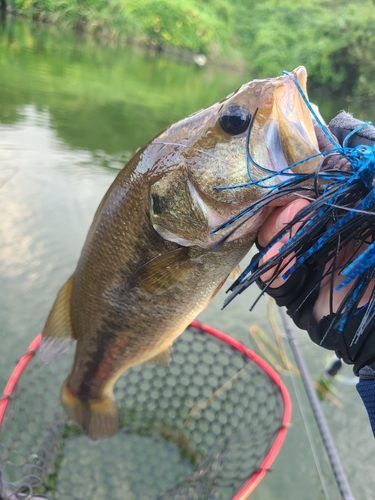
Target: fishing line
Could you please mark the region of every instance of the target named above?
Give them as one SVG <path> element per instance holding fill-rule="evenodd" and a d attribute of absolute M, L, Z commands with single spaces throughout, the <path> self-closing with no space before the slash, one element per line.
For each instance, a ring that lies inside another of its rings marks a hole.
<path fill-rule="evenodd" d="M 293 333 L 289 319 L 284 308 L 279 308 L 280 314 L 284 328 L 302 378 L 309 401 L 328 457 L 336 482 L 343 500 L 356 500 L 352 493 L 333 441 L 327 422 L 322 411 L 315 391 L 312 385 L 309 373 L 302 354 Z M 301 395 L 297 386 L 294 375 L 290 373 L 291 379 L 303 420 L 317 470 L 326 498 L 329 499 L 329 495 L 313 439 L 310 427 L 307 420 L 302 401 Z"/>
<path fill-rule="evenodd" d="M 312 454 L 315 465 L 319 478 L 324 494 L 326 500 L 330 500 L 329 494 L 325 479 L 323 474 L 322 469 L 317 451 L 314 442 L 311 429 L 308 421 L 304 405 L 302 400 L 302 396 L 297 385 L 295 378 L 289 367 L 288 366 L 289 375 L 291 379 L 293 387 L 297 402 L 303 422 L 306 434 Z"/>
<path fill-rule="evenodd" d="M 289 72 L 285 70 L 281 72 L 286 75 L 293 81 L 306 105 L 309 110 L 329 141 L 335 146 L 338 144 L 336 142 L 330 133 L 328 131 L 327 127 L 323 124 L 315 111 L 311 105 L 302 89 L 297 80 L 292 73 Z"/>

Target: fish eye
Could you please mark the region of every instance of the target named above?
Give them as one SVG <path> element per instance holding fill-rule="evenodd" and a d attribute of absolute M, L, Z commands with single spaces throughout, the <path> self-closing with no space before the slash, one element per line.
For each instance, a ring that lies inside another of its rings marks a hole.
<path fill-rule="evenodd" d="M 224 131 L 231 135 L 238 135 L 242 133 L 247 129 L 250 122 L 251 115 L 248 109 L 244 105 L 238 104 L 231 104 L 223 109 L 220 115 L 219 121 L 221 126 Z"/>

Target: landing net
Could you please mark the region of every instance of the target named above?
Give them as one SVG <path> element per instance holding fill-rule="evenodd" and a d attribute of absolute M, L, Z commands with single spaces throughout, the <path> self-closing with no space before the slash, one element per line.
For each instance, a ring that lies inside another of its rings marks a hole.
<path fill-rule="evenodd" d="M 7 384 L 0 402 L 0 498 L 6 500 L 40 498 L 67 500 L 94 499 L 125 500 L 238 500 L 247 498 L 264 476 L 280 450 L 290 419 L 290 401 L 288 392 L 277 374 L 257 355 L 233 339 L 209 327 L 194 321 L 174 344 L 171 364 L 168 368 L 146 364 L 127 370 L 115 385 L 115 395 L 120 411 L 120 429 L 113 438 L 97 442 L 90 441 L 78 427 L 66 417 L 59 401 L 60 388 L 70 369 L 74 348 L 47 365 L 43 364 L 36 353 L 40 342 L 40 335 L 32 342 L 27 353 L 20 359 Z"/>

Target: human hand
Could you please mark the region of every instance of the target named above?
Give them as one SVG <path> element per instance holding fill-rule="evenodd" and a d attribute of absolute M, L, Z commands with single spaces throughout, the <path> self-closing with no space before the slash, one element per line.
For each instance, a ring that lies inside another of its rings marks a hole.
<path fill-rule="evenodd" d="M 337 286 L 346 278 L 341 273 L 343 268 L 347 264 L 354 254 L 359 255 L 369 246 L 365 243 L 360 244 L 354 239 L 339 252 L 335 265 L 335 271 L 332 275 L 329 271 L 332 265 L 332 260 L 325 265 L 319 292 L 313 309 L 311 318 L 313 322 L 318 323 L 323 317 L 335 312 L 349 291 L 352 285 L 351 283 L 336 291 Z M 262 226 L 258 234 L 258 242 L 260 246 L 265 247 L 272 239 L 276 234 L 284 228 L 286 224 L 290 222 L 298 212 L 310 203 L 306 200 L 301 198 L 293 201 L 287 205 L 273 211 L 268 217 Z M 259 265 L 263 264 L 272 257 L 276 255 L 282 247 L 297 231 L 302 223 L 298 223 L 293 226 L 292 231 L 285 234 L 264 256 L 260 261 Z M 359 307 L 365 305 L 369 300 L 375 285 L 375 280 L 372 280 L 359 303 Z M 287 282 L 280 275 L 274 279 L 270 285 L 271 289 L 279 288 Z M 261 280 L 265 283 L 272 279 L 276 267 L 261 275 Z M 295 263 L 295 259 L 290 256 L 284 260 L 286 266 L 282 274 L 288 270 Z"/>
<path fill-rule="evenodd" d="M 274 210 L 264 222 L 258 233 L 259 254 L 254 255 L 249 265 L 230 289 L 231 295 L 225 300 L 224 307 L 253 283 L 257 283 L 261 290 L 274 298 L 278 305 L 285 308 L 296 325 L 307 332 L 313 342 L 327 349 L 335 351 L 337 356 L 352 366 L 356 374 L 365 366 L 375 367 L 375 337 L 373 333 L 375 326 L 375 265 L 370 257 L 375 241 L 375 191 L 353 166 L 344 152 L 332 151 L 334 136 L 339 137 L 339 144 L 349 148 L 370 146 L 375 143 L 375 127 L 365 124 L 342 112 L 330 122 L 329 129 L 333 135 L 330 139 L 317 122 L 316 133 L 320 151 L 327 152 L 320 171 L 316 173 L 314 188 L 299 189 L 298 181 L 295 185 L 295 194 L 301 196 L 285 206 Z M 286 280 L 282 278 L 296 261 L 295 251 L 298 255 L 298 267 L 290 272 Z M 307 192 L 315 198 L 311 200 L 311 208 L 308 200 L 301 195 Z M 329 181 L 329 185 L 320 189 L 318 180 Z M 344 280 L 348 284 L 337 289 Z M 332 177 L 319 174 L 331 172 Z M 344 268 L 349 273 L 347 278 L 343 273 Z M 353 207 L 359 204 L 357 213 Z M 290 195 L 290 189 L 286 189 L 286 194 Z"/>

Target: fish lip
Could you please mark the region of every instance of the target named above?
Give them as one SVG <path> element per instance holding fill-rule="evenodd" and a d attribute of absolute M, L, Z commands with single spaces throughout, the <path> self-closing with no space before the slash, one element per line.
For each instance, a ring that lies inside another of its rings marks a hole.
<path fill-rule="evenodd" d="M 297 81 L 302 90 L 305 95 L 307 95 L 307 71 L 305 67 L 303 66 L 298 66 L 298 67 L 294 69 L 291 73 Z"/>
<path fill-rule="evenodd" d="M 319 153 L 318 144 L 313 122 L 314 118 L 312 113 L 304 99 L 308 99 L 307 88 L 307 72 L 305 66 L 299 66 L 290 74 L 295 78 L 296 82 L 287 74 L 288 81 L 285 84 L 287 88 L 286 92 L 288 98 L 286 104 L 286 117 L 288 121 L 286 123 L 282 121 L 282 117 L 279 112 L 280 124 L 280 134 L 290 135 L 285 146 L 286 152 L 282 141 L 282 149 L 289 165 L 297 164 L 309 156 L 313 156 Z M 301 163 L 301 168 L 294 168 L 295 173 L 301 170 L 305 174 L 307 169 L 310 173 L 317 168 L 317 161 L 312 161 L 305 163 Z M 322 161 L 319 157 L 318 162 Z M 286 130 L 282 130 L 284 126 Z M 289 123 L 292 126 L 288 127 Z"/>
<path fill-rule="evenodd" d="M 313 123 L 313 115 L 303 97 L 307 98 L 307 72 L 304 66 L 299 66 L 289 74 L 279 77 L 275 90 L 266 107 L 266 112 L 261 111 L 259 119 L 255 119 L 256 124 L 254 142 L 250 143 L 251 155 L 259 165 L 268 165 L 268 169 L 282 176 L 282 172 L 307 173 L 314 172 L 322 160 Z M 268 159 L 260 149 L 262 142 L 268 145 Z"/>
<path fill-rule="evenodd" d="M 324 127 L 328 132 L 330 137 L 336 142 L 337 146 L 340 146 L 339 142 L 332 132 L 329 129 L 327 124 L 321 114 L 318 107 L 313 103 L 309 102 L 312 109 L 315 114 L 315 116 L 305 103 L 305 108 L 311 116 L 318 150 L 321 153 L 336 148 L 331 139 L 329 139 L 324 131 Z M 346 158 L 337 156 L 341 154 L 338 152 L 331 155 L 322 155 L 321 162 L 321 168 L 326 169 L 332 166 L 341 171 L 351 171 L 352 167 L 350 163 Z M 306 70 L 303 66 L 299 66 L 291 73 L 293 74 L 305 95 L 307 98 L 307 91 L 306 87 L 307 79 L 307 74 Z"/>

